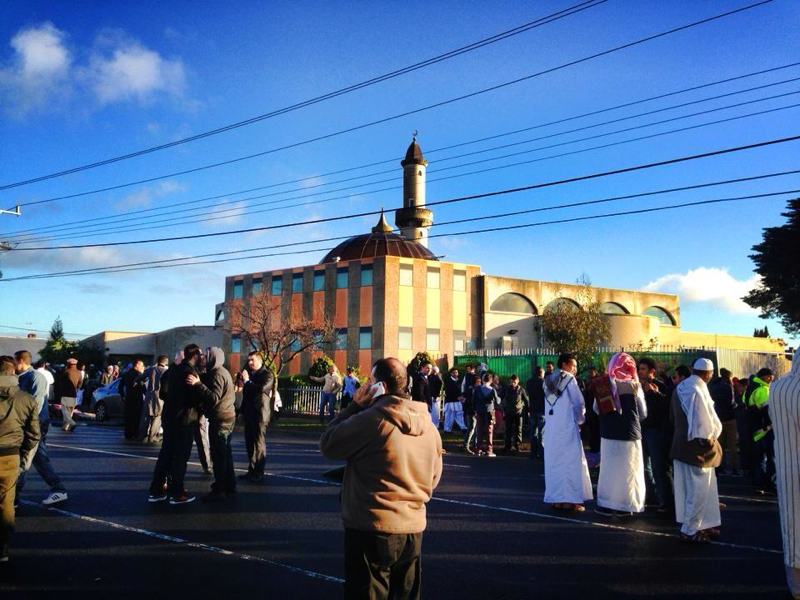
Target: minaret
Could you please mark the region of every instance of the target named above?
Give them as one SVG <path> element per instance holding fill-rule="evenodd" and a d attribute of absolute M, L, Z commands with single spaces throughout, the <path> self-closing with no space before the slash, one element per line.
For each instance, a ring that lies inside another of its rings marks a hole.
<path fill-rule="evenodd" d="M 396 211 L 395 222 L 405 239 L 416 241 L 426 247 L 428 246 L 428 230 L 433 221 L 432 211 L 425 207 L 425 182 L 427 162 L 414 136 L 408 148 L 404 160 L 400 162 L 404 170 L 403 185 L 403 208 Z"/>

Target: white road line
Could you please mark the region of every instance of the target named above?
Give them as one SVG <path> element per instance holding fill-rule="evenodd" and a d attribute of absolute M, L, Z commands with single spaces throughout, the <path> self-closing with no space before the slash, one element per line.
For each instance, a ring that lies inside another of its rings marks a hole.
<path fill-rule="evenodd" d="M 53 507 L 42 509 L 65 516 L 78 519 L 82 521 L 106 526 L 116 529 L 145 536 L 159 540 L 182 545 L 214 553 L 237 558 L 244 560 L 258 562 L 281 568 L 297 574 L 332 583 L 344 584 L 343 579 L 250 554 L 245 554 L 198 542 L 194 542 L 181 538 L 164 534 L 149 530 L 130 526 Z M 42 508 L 39 503 L 23 500 L 21 504 Z"/>
<path fill-rule="evenodd" d="M 458 500 L 434 496 L 432 501 L 484 509 L 490 511 L 510 513 L 577 524 L 658 537 L 677 539 L 680 537 L 676 534 L 653 531 L 594 521 L 567 517 L 532 511 Z M 117 456 L 150 460 L 155 461 L 156 457 L 146 456 L 110 451 L 54 444 L 48 444 L 51 446 Z M 765 547 L 716 541 L 711 541 L 713 545 L 782 555 L 783 551 Z M 321 484 L 338 486 L 339 484 L 328 480 L 270 473 L 264 473 L 270 477 L 280 478 Z M 188 462 L 194 466 L 201 466 L 195 462 Z M 241 472 L 245 469 L 234 469 Z"/>
<path fill-rule="evenodd" d="M 764 499 L 758 498 L 747 497 L 731 495 L 724 495 L 720 494 L 718 498 L 725 499 L 729 499 L 747 502 L 770 504 L 778 505 L 777 500 Z"/>

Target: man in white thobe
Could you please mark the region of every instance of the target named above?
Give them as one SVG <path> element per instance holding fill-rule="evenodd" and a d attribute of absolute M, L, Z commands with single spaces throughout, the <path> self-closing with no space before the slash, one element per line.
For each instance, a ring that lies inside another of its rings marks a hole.
<path fill-rule="evenodd" d="M 593 498 L 592 486 L 580 436 L 579 426 L 584 422 L 585 414 L 584 399 L 575 378 L 577 371 L 577 361 L 572 354 L 562 354 L 558 360 L 558 369 L 546 377 L 544 382 L 545 398 L 545 407 L 543 437 L 545 476 L 545 490 L 544 503 L 552 504 L 555 508 L 582 512 L 584 508 L 583 503 Z"/>
<path fill-rule="evenodd" d="M 800 450 L 800 349 L 795 354 L 790 373 L 777 380 L 770 388 L 770 396 L 769 411 L 775 438 L 774 448 L 775 452 L 776 478 L 787 581 L 792 597 L 800 600 L 800 513 L 800 462 L 797 457 Z"/>
<path fill-rule="evenodd" d="M 721 519 L 715 467 L 720 466 L 722 453 L 717 439 L 722 432 L 722 424 L 717 416 L 707 385 L 713 375 L 713 364 L 709 359 L 699 358 L 693 365 L 693 375 L 678 384 L 673 402 L 672 411 L 675 427 L 671 454 L 673 459 L 676 521 L 681 524 L 681 536 L 688 541 L 707 542 L 711 538 L 718 537 Z"/>

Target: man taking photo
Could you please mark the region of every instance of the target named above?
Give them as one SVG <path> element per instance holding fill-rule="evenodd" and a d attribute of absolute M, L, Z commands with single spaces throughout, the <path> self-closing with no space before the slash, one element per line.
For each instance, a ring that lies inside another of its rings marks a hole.
<path fill-rule="evenodd" d="M 347 460 L 342 487 L 342 514 L 345 530 L 345 598 L 421 598 L 421 551 L 423 532 L 426 527 L 426 505 L 440 480 L 442 472 L 442 445 L 440 436 L 430 420 L 426 404 L 412 401 L 407 392 L 407 378 L 405 366 L 394 357 L 375 362 L 369 383 L 359 389 L 352 403 L 329 424 L 320 441 L 321 452 L 328 459 Z"/>

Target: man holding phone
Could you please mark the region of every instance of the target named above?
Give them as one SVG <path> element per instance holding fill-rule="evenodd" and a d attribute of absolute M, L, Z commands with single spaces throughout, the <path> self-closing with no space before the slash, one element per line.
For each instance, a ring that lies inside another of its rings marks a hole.
<path fill-rule="evenodd" d="M 441 439 L 428 414 L 426 405 L 412 401 L 407 392 L 407 376 L 405 366 L 394 357 L 375 362 L 368 385 L 359 388 L 351 404 L 329 424 L 320 441 L 321 452 L 328 459 L 347 460 L 342 487 L 342 515 L 345 528 L 345 598 L 419 598 L 421 594 L 421 549 L 423 533 L 426 527 L 426 505 L 440 480 L 442 472 L 442 448 Z"/>

